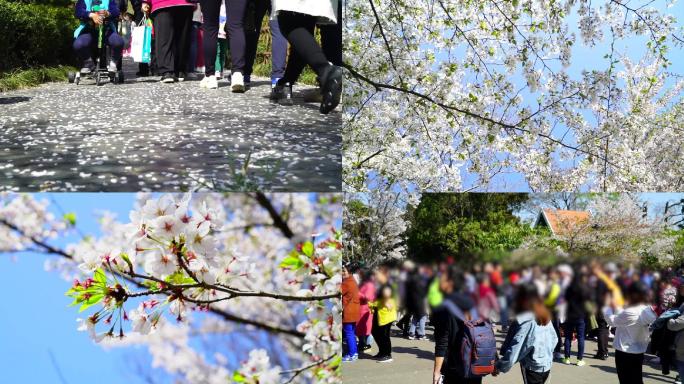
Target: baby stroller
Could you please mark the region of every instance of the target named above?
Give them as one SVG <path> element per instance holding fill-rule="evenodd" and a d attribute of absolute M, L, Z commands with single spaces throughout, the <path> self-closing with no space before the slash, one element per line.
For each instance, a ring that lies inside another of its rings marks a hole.
<path fill-rule="evenodd" d="M 98 86 L 102 85 L 107 81 L 117 84 L 124 84 L 124 74 L 121 68 L 121 62 L 117 63 L 117 67 L 116 71 L 111 71 L 107 66 L 108 51 L 105 46 L 105 23 L 98 25 L 98 35 L 97 46 L 94 53 L 93 60 L 94 64 L 92 68 L 85 62 L 83 68 L 77 72 L 68 72 L 68 79 L 69 83 L 79 84 L 82 77 L 92 78 Z M 98 12 L 104 9 L 99 5 L 93 5 L 92 12 Z"/>

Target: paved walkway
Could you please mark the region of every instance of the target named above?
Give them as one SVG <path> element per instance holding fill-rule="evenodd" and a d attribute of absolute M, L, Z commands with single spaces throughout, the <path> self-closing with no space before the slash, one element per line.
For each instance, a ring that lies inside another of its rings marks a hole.
<path fill-rule="evenodd" d="M 392 353 L 394 361 L 390 363 L 379 363 L 370 359 L 363 359 L 343 365 L 343 378 L 345 384 L 431 384 L 434 350 L 434 341 L 412 341 L 399 337 L 399 331 L 394 327 L 394 336 L 392 340 Z M 586 344 L 586 366 L 580 367 L 555 363 L 552 368 L 549 384 L 618 384 L 613 355 L 606 362 L 590 358 L 596 353 L 596 343 L 589 340 Z M 489 376 L 483 380 L 483 384 L 523 384 L 518 364 L 510 372 L 495 377 Z M 669 377 L 661 375 L 659 366 L 644 366 L 644 383 L 650 384 L 674 383 L 675 374 L 671 373 Z M 374 355 L 377 351 L 375 346 L 369 352 Z M 500 344 L 503 340 L 503 335 L 498 335 Z M 576 344 L 573 344 L 573 351 L 576 352 Z M 652 357 L 647 356 L 645 360 L 649 361 Z M 429 331 L 428 336 L 433 332 Z"/>
<path fill-rule="evenodd" d="M 295 107 L 269 104 L 270 80 L 253 78 L 252 87 L 246 94 L 232 94 L 227 81 L 221 81 L 219 90 L 202 90 L 197 81 L 161 85 L 157 78 L 135 79 L 133 62 L 126 62 L 127 82 L 122 85 L 108 84 L 98 87 L 85 79 L 80 85 L 53 83 L 30 89 L 0 94 L 0 190 L 49 190 L 106 191 L 173 190 L 196 189 L 204 183 L 221 190 L 260 189 L 274 191 L 339 191 L 341 187 L 341 113 L 319 114 L 317 103 L 307 103 L 296 94 Z M 247 177 L 239 176 L 249 158 Z"/>

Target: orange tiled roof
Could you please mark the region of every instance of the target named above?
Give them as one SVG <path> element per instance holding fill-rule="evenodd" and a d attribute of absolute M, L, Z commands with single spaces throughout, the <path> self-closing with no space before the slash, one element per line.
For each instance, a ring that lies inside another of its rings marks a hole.
<path fill-rule="evenodd" d="M 542 210 L 543 217 L 551 230 L 553 234 L 560 235 L 567 233 L 580 226 L 588 224 L 590 213 L 587 211 L 579 211 L 565 210 L 549 209 L 547 208 Z"/>

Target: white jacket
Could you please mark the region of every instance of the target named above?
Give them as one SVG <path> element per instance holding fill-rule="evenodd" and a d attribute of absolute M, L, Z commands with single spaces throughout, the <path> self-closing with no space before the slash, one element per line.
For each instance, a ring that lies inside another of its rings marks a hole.
<path fill-rule="evenodd" d="M 613 314 L 608 310 L 604 311 L 605 319 L 610 326 L 616 328 L 613 344 L 615 349 L 626 353 L 639 354 L 646 352 L 650 337 L 649 325 L 657 319 L 657 316 L 650 306 L 644 305 L 638 305 L 636 306 L 628 307 Z"/>
<path fill-rule="evenodd" d="M 275 18 L 280 11 L 290 11 L 309 15 L 317 17 L 319 24 L 335 24 L 338 22 L 337 18 L 338 0 L 272 0 L 272 17 Z"/>

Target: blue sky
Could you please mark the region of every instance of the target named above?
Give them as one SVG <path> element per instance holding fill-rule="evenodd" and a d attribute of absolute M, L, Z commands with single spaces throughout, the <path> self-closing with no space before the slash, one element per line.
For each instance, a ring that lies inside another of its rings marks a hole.
<path fill-rule="evenodd" d="M 92 342 L 86 333 L 77 331 L 76 318 L 81 317 L 89 311 L 79 314 L 76 307 L 67 307 L 71 300 L 63 295 L 71 283 L 62 279 L 58 273 L 44 271 L 45 254 L 23 253 L 15 257 L 8 254 L 0 254 L 0 291 L 4 292 L 0 320 L 0 371 L 2 375 L 2 383 L 62 383 L 57 372 L 56 364 L 68 384 L 94 382 L 99 384 L 144 383 L 137 377 L 133 362 L 149 368 L 150 358 L 145 347 L 114 348 L 106 350 Z M 108 193 L 104 194 L 72 193 L 38 194 L 39 198 L 51 199 L 51 211 L 60 216 L 65 212 L 74 212 L 77 216 L 77 226 L 86 234 L 99 234 L 96 213 L 105 209 L 116 214 L 120 220 L 126 221 L 135 200 L 135 194 Z M 229 365 L 236 365 L 247 357 L 234 353 L 234 345 L 247 349 L 269 345 L 273 355 L 283 355 L 278 343 L 271 343 L 267 334 L 263 332 L 252 332 L 249 337 L 238 332 L 228 336 L 211 336 L 212 346 L 228 357 Z M 52 244 L 61 247 L 77 239 L 76 234 L 55 240 Z M 168 382 L 160 371 L 156 369 L 155 376 L 160 382 Z M 199 339 L 192 345 L 199 346 Z M 283 369 L 293 368 L 284 364 Z M 56 363 L 52 362 L 50 351 Z"/>
<path fill-rule="evenodd" d="M 77 309 L 66 306 L 71 302 L 64 295 L 70 284 L 61 278 L 58 273 L 44 272 L 45 255 L 26 253 L 15 257 L 5 254 L 0 255 L 0 291 L 4 292 L 2 316 L 0 316 L 0 370 L 3 374 L 3 383 L 61 383 L 49 353 L 51 351 L 67 384 L 84 383 L 93 379 L 102 384 L 142 383 L 127 371 L 124 349 L 105 350 L 91 341 L 85 333 L 76 331 Z M 134 194 L 93 194 L 60 194 L 45 194 L 40 196 L 56 201 L 64 212 L 76 212 L 79 227 L 90 230 L 98 227 L 94 212 L 105 208 L 126 218 L 134 200 Z M 66 244 L 66 239 L 59 239 L 53 243 L 62 246 Z M 136 352 L 147 354 L 143 349 Z M 59 210 L 52 209 L 58 215 Z"/>

